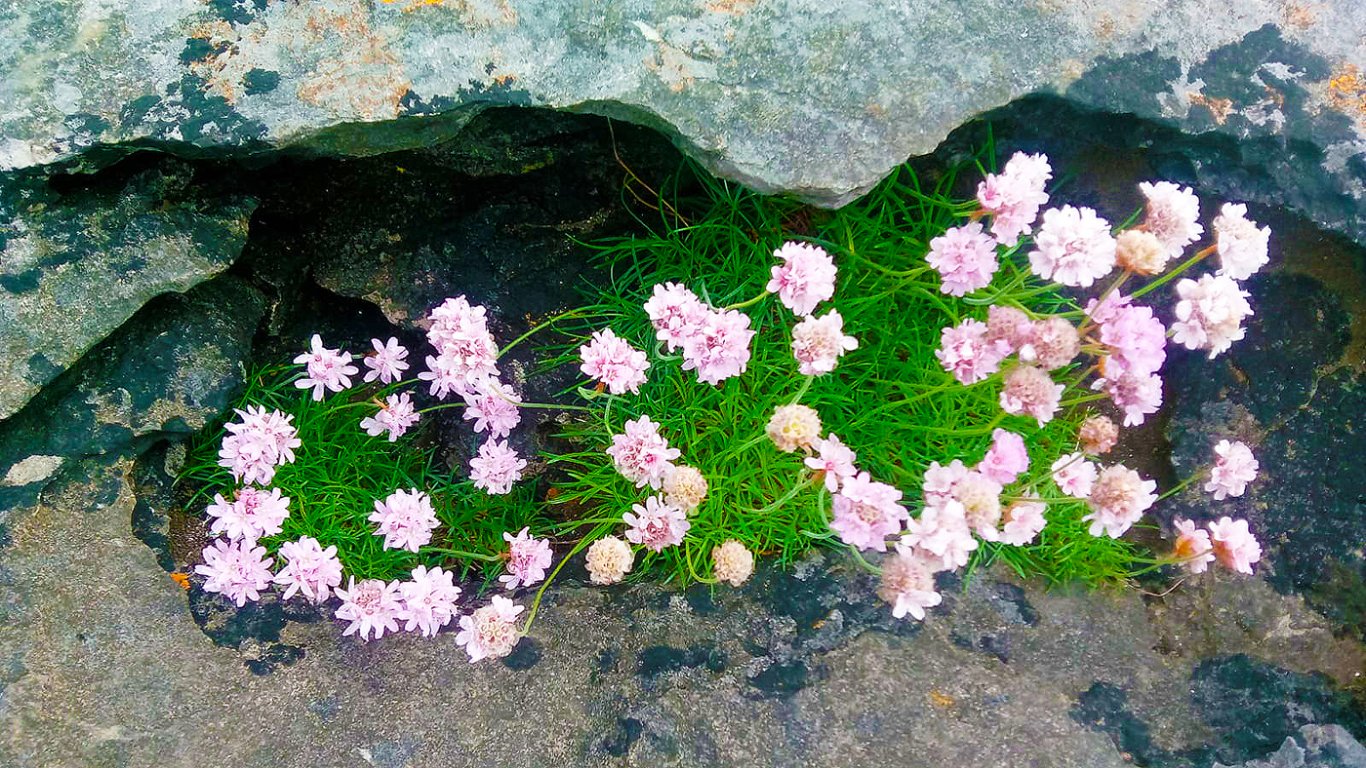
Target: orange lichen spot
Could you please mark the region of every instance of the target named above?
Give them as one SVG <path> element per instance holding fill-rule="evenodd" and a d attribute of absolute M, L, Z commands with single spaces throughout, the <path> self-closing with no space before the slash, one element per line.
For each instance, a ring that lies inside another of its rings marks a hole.
<path fill-rule="evenodd" d="M 1366 122 L 1366 79 L 1357 65 L 1348 63 L 1339 68 L 1328 81 L 1327 94 L 1330 104 L 1340 111 L 1354 115 L 1359 122 Z"/>
<path fill-rule="evenodd" d="M 1209 110 L 1213 118 L 1217 124 L 1223 125 L 1233 110 L 1233 104 L 1232 100 L 1225 98 L 1210 97 L 1197 93 L 1190 94 L 1189 100 L 1192 105 L 1202 106 Z"/>
<path fill-rule="evenodd" d="M 183 589 L 188 591 L 191 585 L 188 574 L 177 572 L 172 572 L 170 575 L 171 579 L 179 585 Z"/>
<path fill-rule="evenodd" d="M 705 9 L 710 12 L 738 16 L 745 14 L 754 6 L 756 0 L 711 0 L 705 4 Z"/>
<path fill-rule="evenodd" d="M 956 699 L 949 695 L 936 690 L 931 690 L 929 693 L 929 698 L 932 705 L 940 709 L 948 709 L 956 706 Z"/>
<path fill-rule="evenodd" d="M 1300 2 L 1288 2 L 1283 9 L 1283 18 L 1286 25 L 1299 29 L 1308 29 L 1316 23 L 1318 15 L 1314 8 Z"/>

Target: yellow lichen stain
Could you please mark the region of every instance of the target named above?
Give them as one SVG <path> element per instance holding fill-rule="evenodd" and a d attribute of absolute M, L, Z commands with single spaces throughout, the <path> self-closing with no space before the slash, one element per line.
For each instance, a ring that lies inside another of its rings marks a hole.
<path fill-rule="evenodd" d="M 1315 8 L 1299 2 L 1288 2 L 1283 9 L 1283 16 L 1284 22 L 1287 26 L 1303 30 L 1311 28 L 1318 21 L 1318 14 Z"/>
<path fill-rule="evenodd" d="M 1359 123 L 1366 124 L 1366 80 L 1357 64 L 1347 63 L 1337 69 L 1328 82 L 1327 95 L 1329 103 L 1335 108 L 1356 118 Z"/>
<path fill-rule="evenodd" d="M 1095 22 L 1095 31 L 1098 38 L 1102 40 L 1107 40 L 1111 38 L 1115 35 L 1117 28 L 1117 23 L 1114 17 L 1107 13 L 1101 13 Z"/>
<path fill-rule="evenodd" d="M 1189 96 L 1189 100 L 1192 105 L 1205 107 L 1211 114 L 1217 124 L 1224 125 L 1233 110 L 1233 104 L 1232 100 L 1225 98 L 1210 97 L 1197 93 L 1193 93 Z"/>
<path fill-rule="evenodd" d="M 517 20 L 517 14 L 508 0 L 381 0 L 384 4 L 397 6 L 402 11 L 407 13 L 434 6 L 452 9 L 461 14 L 463 22 L 470 26 L 489 26 L 495 24 L 514 24 Z"/>
<path fill-rule="evenodd" d="M 745 15 L 754 5 L 757 0 L 711 0 L 705 4 L 705 9 L 710 12 L 736 16 Z"/>
<path fill-rule="evenodd" d="M 398 116 L 401 99 L 411 87 L 399 61 L 388 49 L 387 41 L 370 27 L 368 15 L 358 6 L 355 13 L 337 12 L 326 10 L 312 11 L 304 24 L 305 39 L 301 43 L 311 42 L 318 45 L 338 37 L 348 42 L 344 55 L 320 61 L 299 86 L 297 94 L 302 101 L 336 110 L 341 108 L 365 120 L 390 119 Z"/>
<path fill-rule="evenodd" d="M 948 709 L 956 706 L 957 703 L 955 698 L 949 695 L 936 690 L 930 690 L 928 695 L 932 705 L 940 709 Z"/>

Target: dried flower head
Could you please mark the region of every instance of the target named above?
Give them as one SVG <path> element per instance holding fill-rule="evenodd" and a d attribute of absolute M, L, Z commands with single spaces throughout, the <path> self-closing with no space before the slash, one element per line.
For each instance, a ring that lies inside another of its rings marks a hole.
<path fill-rule="evenodd" d="M 614 536 L 606 536 L 595 541 L 589 546 L 586 555 L 586 565 L 592 583 L 602 585 L 618 583 L 632 570 L 634 556 L 629 544 Z"/>
<path fill-rule="evenodd" d="M 1019 346 L 1019 354 L 1022 361 L 1035 363 L 1045 370 L 1055 370 L 1071 363 L 1080 352 L 1080 338 L 1076 328 L 1064 318 L 1050 317 L 1032 324 L 1026 341 Z"/>
<path fill-rule="evenodd" d="M 700 471 L 693 467 L 685 465 L 676 465 L 666 474 L 663 484 L 664 499 L 670 504 L 690 514 L 698 508 L 707 495 L 708 483 Z"/>
<path fill-rule="evenodd" d="M 730 539 L 712 549 L 713 573 L 717 581 L 729 583 L 731 586 L 738 587 L 750 577 L 754 569 L 754 555 L 737 540 Z"/>
<path fill-rule="evenodd" d="M 1129 229 L 1116 236 L 1116 263 L 1122 269 L 1139 275 L 1150 276 L 1159 274 L 1165 270 L 1170 257 L 1169 252 L 1157 236 L 1147 231 L 1136 229 Z"/>
<path fill-rule="evenodd" d="M 1117 444 L 1119 433 L 1119 428 L 1111 419 L 1102 415 L 1094 415 L 1086 419 L 1079 428 L 1078 436 L 1084 453 L 1095 456 L 1102 455 L 1110 451 Z"/>
<path fill-rule="evenodd" d="M 819 416 L 815 410 L 807 406 L 799 404 L 777 406 L 766 428 L 767 435 L 781 451 L 790 452 L 800 449 L 812 450 L 820 436 L 821 424 Z"/>

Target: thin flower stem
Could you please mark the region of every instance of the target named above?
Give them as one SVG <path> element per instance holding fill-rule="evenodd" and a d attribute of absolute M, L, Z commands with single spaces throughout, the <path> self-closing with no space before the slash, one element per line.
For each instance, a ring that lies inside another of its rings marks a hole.
<path fill-rule="evenodd" d="M 745 514 L 753 514 L 758 515 L 767 513 L 780 507 L 795 497 L 813 483 L 816 479 L 812 476 L 794 486 L 785 494 L 764 507 L 745 511 Z"/>
<path fill-rule="evenodd" d="M 545 592 L 557 576 L 561 569 L 579 552 L 585 548 L 607 531 L 608 527 L 599 527 L 579 541 L 571 551 L 564 556 L 544 582 L 537 592 L 525 623 L 521 629 L 521 635 L 528 635 L 536 617 Z"/>
<path fill-rule="evenodd" d="M 871 564 L 862 556 L 857 547 L 849 546 L 848 548 L 856 562 L 863 569 L 872 574 L 881 576 L 882 570 Z"/>
<path fill-rule="evenodd" d="M 725 311 L 743 309 L 758 303 L 768 296 L 769 292 L 765 289 L 760 293 L 750 299 L 728 305 L 722 308 Z"/>
<path fill-rule="evenodd" d="M 431 547 L 427 547 L 422 551 L 427 552 L 443 554 L 459 558 L 472 559 L 480 560 L 490 562 L 499 562 L 506 558 L 499 554 L 482 554 L 461 550 Z"/>
<path fill-rule="evenodd" d="M 560 321 L 584 316 L 589 316 L 600 311 L 596 306 L 571 310 L 557 314 L 536 325 L 500 349 L 496 357 L 500 359 L 519 344 L 540 331 L 551 326 Z"/>
<path fill-rule="evenodd" d="M 1193 473 L 1181 482 L 1158 497 L 1158 502 L 1176 495 L 1195 482 L 1209 474 L 1209 469 L 1204 469 Z"/>
<path fill-rule="evenodd" d="M 815 376 L 805 376 L 803 382 L 789 404 L 790 405 L 794 405 L 800 402 L 801 398 L 808 392 L 814 380 Z"/>
<path fill-rule="evenodd" d="M 1193 256 L 1172 270 L 1131 293 L 1131 298 L 1138 298 L 1160 287 L 1183 273 L 1194 266 L 1217 250 L 1216 245 L 1211 245 L 1199 251 Z"/>

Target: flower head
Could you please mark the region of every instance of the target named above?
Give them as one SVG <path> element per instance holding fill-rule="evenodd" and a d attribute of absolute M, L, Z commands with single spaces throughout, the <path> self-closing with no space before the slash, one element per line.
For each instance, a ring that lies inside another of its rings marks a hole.
<path fill-rule="evenodd" d="M 816 455 L 805 458 L 804 462 L 805 466 L 823 475 L 823 479 L 826 489 L 832 493 L 836 493 L 843 482 L 857 473 L 856 464 L 857 454 L 841 442 L 837 435 L 832 433 L 815 444 Z"/>
<path fill-rule="evenodd" d="M 1038 367 L 1027 365 L 1020 365 L 1012 369 L 1006 374 L 1002 391 L 1000 395 L 1000 404 L 1005 412 L 1014 415 L 1024 415 L 1033 416 L 1041 427 L 1051 420 L 1059 408 L 1064 385 L 1054 383 L 1048 373 Z"/>
<path fill-rule="evenodd" d="M 910 519 L 906 525 L 907 532 L 896 546 L 900 552 L 919 552 L 936 559 L 940 570 L 951 570 L 965 566 L 971 555 L 980 545 L 973 535 L 963 507 L 959 502 L 950 499 L 936 503 L 928 502 L 918 517 Z"/>
<path fill-rule="evenodd" d="M 1125 412 L 1124 426 L 1134 426 L 1143 424 L 1147 416 L 1157 412 L 1161 405 L 1163 394 L 1161 378 L 1155 373 L 1138 375 L 1126 371 L 1117 377 L 1097 379 L 1092 385 L 1094 389 L 1103 390 L 1120 409 Z"/>
<path fill-rule="evenodd" d="M 1164 271 L 1171 256 L 1161 240 L 1150 232 L 1139 229 L 1128 229 L 1116 235 L 1116 263 L 1122 269 L 1139 275 L 1150 276 L 1157 275 Z"/>
<path fill-rule="evenodd" d="M 815 410 L 807 406 L 799 404 L 777 406 L 766 428 L 767 435 L 781 451 L 792 452 L 800 448 L 810 450 L 819 439 L 821 424 L 819 416 Z"/>
<path fill-rule="evenodd" d="M 899 552 L 882 563 L 882 574 L 877 593 L 882 600 L 892 605 L 893 617 L 898 619 L 909 615 L 918 621 L 926 617 L 925 609 L 939 605 L 943 599 L 936 589 L 934 574 L 941 564 L 936 560 L 924 557 L 921 553 L 906 551 Z"/>
<path fill-rule="evenodd" d="M 358 582 L 353 577 L 348 580 L 348 589 L 337 589 L 336 594 L 343 604 L 336 611 L 336 619 L 351 622 L 343 632 L 343 637 L 358 633 L 362 641 L 381 638 L 386 632 L 399 632 L 398 620 L 403 612 L 400 583 L 396 580 L 387 582 L 376 579 L 369 579 Z"/>
<path fill-rule="evenodd" d="M 745 371 L 751 356 L 749 345 L 755 334 L 750 327 L 750 318 L 737 310 L 707 310 L 694 330 L 682 343 L 683 370 L 696 370 L 700 382 L 716 385 L 728 378 L 739 375 Z"/>
<path fill-rule="evenodd" d="M 652 297 L 644 304 L 644 308 L 656 332 L 657 338 L 664 343 L 669 351 L 674 351 L 683 345 L 701 326 L 710 310 L 689 290 L 676 282 L 654 285 Z"/>
<path fill-rule="evenodd" d="M 1005 544 L 1015 546 L 1023 546 L 1033 542 L 1046 526 L 1046 521 L 1044 515 L 1045 505 L 1042 501 L 1020 500 L 1012 503 L 1006 507 L 1002 514 L 1003 525 L 1000 534 L 1000 541 Z"/>
<path fill-rule="evenodd" d="M 819 376 L 833 371 L 842 355 L 857 348 L 858 340 L 843 333 L 843 319 L 838 311 L 832 310 L 821 317 L 808 316 L 793 327 L 792 351 L 799 364 L 799 373 L 809 376 Z"/>
<path fill-rule="evenodd" d="M 978 186 L 977 199 L 982 208 L 992 215 L 992 233 L 1001 244 L 1010 247 L 1016 244 L 1020 235 L 1028 231 L 1037 217 L 1039 208 L 1049 201 L 1045 187 L 1052 174 L 1047 158 L 1041 154 L 1028 155 L 1017 151 L 999 174 L 989 174 Z"/>
<path fill-rule="evenodd" d="M 987 336 L 988 326 L 978 320 L 967 318 L 957 325 L 943 328 L 941 332 L 941 345 L 934 353 L 945 370 L 961 383 L 970 384 L 983 380 L 999 370 L 1000 363 L 1013 350 L 1005 340 L 989 340 Z"/>
<path fill-rule="evenodd" d="M 1127 373 L 1140 377 L 1156 373 L 1165 361 L 1166 329 L 1148 306 L 1130 304 L 1126 298 L 1121 305 L 1114 307 L 1099 324 L 1099 336 L 1102 343 L 1108 348 L 1109 354 L 1104 360 L 1103 369 L 1105 376 L 1113 378 Z"/>
<path fill-rule="evenodd" d="M 463 392 L 469 384 L 486 377 L 497 376 L 497 346 L 487 326 L 485 307 L 471 305 L 464 296 L 447 299 L 429 314 L 428 340 L 438 352 L 438 356 L 427 360 L 429 370 L 419 375 L 420 379 L 432 381 L 433 396 L 443 397 L 450 392 Z"/>
<path fill-rule="evenodd" d="M 1155 183 L 1141 182 L 1138 187 L 1146 199 L 1146 216 L 1141 226 L 1143 231 L 1155 237 L 1165 251 L 1166 259 L 1178 257 L 1186 247 L 1195 242 L 1203 233 L 1203 228 L 1199 223 L 1199 200 L 1189 187 L 1182 187 L 1170 182 L 1163 181 Z"/>
<path fill-rule="evenodd" d="M 627 392 L 638 394 L 640 386 L 647 381 L 646 370 L 650 367 L 645 352 L 637 350 L 624 340 L 618 337 L 611 328 L 593 332 L 590 343 L 581 346 L 579 350 L 582 362 L 580 368 L 584 374 L 603 383 L 611 394 L 621 395 Z"/>
<path fill-rule="evenodd" d="M 957 459 L 946 466 L 932 462 L 924 477 L 922 492 L 927 508 L 953 505 L 953 515 L 962 517 L 968 528 L 987 541 L 996 541 L 998 537 L 997 525 L 1001 515 L 1000 497 L 1003 485 L 981 471 L 968 469 Z M 1006 443 L 1012 442 L 1006 437 Z"/>
<path fill-rule="evenodd" d="M 229 503 L 221 494 L 215 494 L 213 502 L 207 509 L 208 516 L 214 518 L 210 528 L 211 535 L 225 535 L 230 541 L 245 540 L 253 542 L 260 538 L 280 533 L 284 521 L 289 515 L 289 497 L 283 497 L 278 487 L 267 491 L 248 486 L 239 489 L 234 500 Z"/>
<path fill-rule="evenodd" d="M 302 389 L 313 388 L 312 399 L 316 401 L 322 400 L 325 390 L 340 392 L 350 387 L 352 383 L 350 377 L 358 372 L 358 368 L 351 364 L 351 354 L 335 349 L 325 348 L 319 334 L 314 334 L 311 338 L 311 349 L 295 358 L 293 363 L 306 365 L 306 375 L 295 381 L 295 386 Z"/>
<path fill-rule="evenodd" d="M 605 451 L 613 458 L 614 465 L 619 472 L 638 487 L 649 486 L 657 489 L 674 466 L 672 462 L 681 455 L 681 451 L 670 447 L 667 440 L 659 433 L 659 425 L 646 416 L 642 416 L 637 419 L 628 421 L 624 424 L 624 434 L 612 435 L 612 445 Z"/>
<path fill-rule="evenodd" d="M 889 484 L 872 481 L 867 471 L 845 479 L 840 491 L 832 496 L 833 518 L 830 526 L 845 543 L 866 550 L 886 551 L 886 538 L 898 533 L 909 516 L 900 503 L 902 492 Z"/>
<path fill-rule="evenodd" d="M 1086 498 L 1090 496 L 1093 485 L 1099 473 L 1097 465 L 1085 459 L 1081 453 L 1070 453 L 1062 456 L 1051 465 L 1051 472 L 1055 483 L 1063 493 L 1076 498 Z"/>
<path fill-rule="evenodd" d="M 985 334 L 986 341 L 1004 351 L 1000 354 L 1002 358 L 1019 349 L 1032 341 L 1034 330 L 1034 323 L 1024 311 L 1016 307 L 992 304 L 988 308 L 988 317 Z"/>
<path fill-rule="evenodd" d="M 1000 485 L 1006 485 L 1015 481 L 1019 475 L 1029 468 L 1029 456 L 1022 437 L 1016 433 L 997 428 L 992 432 L 992 443 L 981 463 L 977 466 L 977 470 Z"/>
<path fill-rule="evenodd" d="M 822 248 L 799 242 L 788 242 L 774 251 L 774 256 L 784 262 L 771 268 L 772 278 L 767 285 L 769 293 L 777 293 L 781 302 L 797 315 L 806 316 L 811 314 L 818 303 L 830 299 L 833 295 L 837 270 L 832 258 Z"/>
<path fill-rule="evenodd" d="M 1246 293 L 1229 275 L 1213 275 L 1205 274 L 1197 280 L 1183 279 L 1177 285 L 1179 300 L 1175 309 L 1177 321 L 1172 324 L 1173 340 L 1189 349 L 1207 349 L 1210 359 L 1229 349 L 1232 343 L 1244 337 L 1243 319 L 1254 314 Z"/>
<path fill-rule="evenodd" d="M 730 539 L 712 549 L 713 571 L 714 577 L 719 581 L 728 583 L 734 587 L 738 587 L 750 577 L 754 568 L 754 555 L 737 540 Z"/>
<path fill-rule="evenodd" d="M 1209 564 L 1216 559 L 1208 532 L 1197 528 L 1193 521 L 1177 519 L 1174 524 L 1178 534 L 1174 547 L 1173 556 L 1177 559 L 1180 566 L 1192 574 L 1198 574 L 1206 571 Z"/>
<path fill-rule="evenodd" d="M 1112 538 L 1118 538 L 1128 530 L 1156 500 L 1156 482 L 1142 478 L 1138 473 L 1121 465 L 1115 465 L 1103 469 L 1096 478 L 1087 501 L 1092 511 L 1081 519 L 1091 522 L 1089 533 L 1094 536 L 1106 535 Z"/>
<path fill-rule="evenodd" d="M 499 577 L 499 581 L 509 590 L 516 589 L 520 586 L 531 586 L 545 579 L 546 571 L 552 561 L 552 551 L 548 540 L 534 538 L 529 535 L 529 527 L 524 527 L 515 537 L 504 531 L 503 538 L 509 545 L 509 555 L 506 567 L 507 573 Z"/>
<path fill-rule="evenodd" d="M 462 395 L 466 405 L 462 417 L 467 420 L 474 420 L 474 432 L 479 433 L 487 432 L 490 438 L 504 438 L 521 422 L 519 406 L 522 400 L 513 389 L 495 378 L 487 377 L 476 382 Z"/>
<path fill-rule="evenodd" d="M 988 286 L 998 267 L 995 239 L 985 233 L 980 222 L 970 222 L 964 225 L 949 229 L 939 236 L 931 239 L 926 261 L 941 275 L 941 292 L 958 297 Z"/>
<path fill-rule="evenodd" d="M 485 441 L 480 447 L 476 456 L 470 459 L 470 477 L 476 487 L 492 495 L 499 495 L 509 493 L 514 483 L 520 480 L 527 463 L 506 441 L 491 438 Z"/>
<path fill-rule="evenodd" d="M 1078 436 L 1083 452 L 1089 455 L 1102 455 L 1110 451 L 1118 441 L 1119 429 L 1111 419 L 1102 415 L 1096 415 L 1087 418 L 1079 427 Z"/>
<path fill-rule="evenodd" d="M 1240 497 L 1245 492 L 1247 485 L 1255 479 L 1259 466 L 1250 448 L 1240 441 L 1231 442 L 1225 439 L 1220 441 L 1215 447 L 1216 461 L 1210 472 L 1210 480 L 1204 487 L 1205 491 L 1212 492 L 1215 500 L 1222 500 L 1228 497 Z"/>
<path fill-rule="evenodd" d="M 377 339 L 372 339 L 373 353 L 362 358 L 362 363 L 369 369 L 364 376 L 364 382 L 372 382 L 378 379 L 382 384 L 391 384 L 402 379 L 402 372 L 410 368 L 406 360 L 409 351 L 400 344 L 395 337 L 390 337 L 385 343 Z"/>
<path fill-rule="evenodd" d="M 241 608 L 246 602 L 259 600 L 260 592 L 269 586 L 273 579 L 270 567 L 273 562 L 264 547 L 256 546 L 255 540 L 240 540 L 233 543 L 219 538 L 201 552 L 204 563 L 195 567 L 195 572 L 206 577 L 204 588 L 206 592 L 220 593 Z"/>
<path fill-rule="evenodd" d="M 359 426 L 371 436 L 377 436 L 387 432 L 389 441 L 394 442 L 411 428 L 420 418 L 412 403 L 410 396 L 407 392 L 387 395 L 385 403 L 375 415 L 362 418 Z"/>
<path fill-rule="evenodd" d="M 1025 337 L 1018 346 L 1020 359 L 1025 362 L 1035 363 L 1045 370 L 1055 370 L 1072 362 L 1080 352 L 1080 338 L 1076 327 L 1062 317 L 1049 317 L 1031 324 Z"/>
<path fill-rule="evenodd" d="M 1250 531 L 1246 520 L 1233 520 L 1226 516 L 1215 522 L 1209 523 L 1208 528 L 1215 558 L 1223 565 L 1232 570 L 1247 574 L 1252 574 L 1252 565 L 1261 558 L 1261 546 Z"/>
<path fill-rule="evenodd" d="M 273 578 L 274 584 L 286 586 L 282 599 L 289 599 L 297 592 L 315 603 L 327 601 L 331 589 L 341 585 L 342 565 L 337 556 L 337 547 L 331 545 L 324 549 L 316 539 L 302 535 L 297 541 L 286 542 L 280 546 L 279 555 L 286 563 Z"/>
<path fill-rule="evenodd" d="M 494 595 L 491 600 L 491 604 L 475 610 L 472 615 L 460 616 L 459 623 L 460 630 L 456 637 L 457 644 L 465 647 L 471 664 L 486 658 L 497 658 L 509 656 L 521 635 L 516 622 L 524 607 L 515 604 L 506 597 Z"/>
<path fill-rule="evenodd" d="M 420 631 L 425 637 L 434 637 L 439 629 L 449 623 L 458 613 L 456 603 L 461 593 L 460 588 L 454 585 L 454 574 L 438 567 L 429 569 L 421 565 L 411 570 L 411 580 L 398 584 L 403 603 L 395 619 L 405 621 L 404 631 Z"/>
<path fill-rule="evenodd" d="M 226 432 L 219 455 L 219 465 L 229 469 L 235 478 L 245 484 L 266 484 L 272 481 L 277 467 L 295 461 L 294 449 L 302 444 L 292 423 L 293 416 L 276 410 L 266 411 L 264 407 L 249 406 L 244 410 L 235 410 L 241 420 L 224 425 Z"/>
<path fill-rule="evenodd" d="M 634 504 L 631 511 L 623 514 L 623 520 L 629 527 L 625 534 L 627 540 L 657 552 L 667 547 L 681 544 L 684 536 L 691 526 L 684 511 L 668 503 L 659 496 L 647 497 L 645 504 Z"/>
<path fill-rule="evenodd" d="M 1110 231 L 1110 224 L 1089 208 L 1076 208 L 1066 205 L 1061 208 L 1044 211 L 1042 224 L 1035 240 L 1035 248 L 1029 254 L 1031 269 L 1039 277 L 1073 287 L 1088 287 L 1111 271 L 1115 266 L 1116 242 Z"/>
<path fill-rule="evenodd" d="M 708 483 L 700 471 L 693 467 L 685 465 L 676 465 L 666 474 L 662 488 L 666 502 L 690 514 L 698 508 L 707 495 Z"/>
<path fill-rule="evenodd" d="M 1218 274 L 1227 276 L 1235 280 L 1243 280 L 1255 273 L 1268 262 L 1268 248 L 1271 231 L 1269 227 L 1261 227 L 1246 217 L 1246 205 L 1225 203 L 1213 223 L 1217 249 L 1221 264 Z"/>
<path fill-rule="evenodd" d="M 397 490 L 381 501 L 374 501 L 374 510 L 367 519 L 378 524 L 374 535 L 384 537 L 383 548 L 388 549 L 405 549 L 414 553 L 431 541 L 431 533 L 439 524 L 429 496 L 415 488 L 407 491 Z"/>
<path fill-rule="evenodd" d="M 630 547 L 626 542 L 614 536 L 606 536 L 595 541 L 589 546 L 586 555 L 586 564 L 592 583 L 602 585 L 617 583 L 632 570 L 634 556 Z"/>

